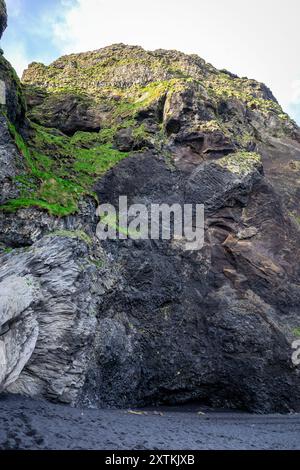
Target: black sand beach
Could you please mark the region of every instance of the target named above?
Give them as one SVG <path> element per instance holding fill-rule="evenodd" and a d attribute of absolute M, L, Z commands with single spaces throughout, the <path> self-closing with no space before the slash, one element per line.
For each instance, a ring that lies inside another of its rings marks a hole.
<path fill-rule="evenodd" d="M 74 409 L 68 406 L 51 404 L 43 401 L 16 396 L 2 395 L 0 399 L 0 450 L 46 449 L 137 450 L 148 449 L 152 450 L 179 449 L 203 450 L 228 449 L 300 449 L 300 414 L 286 415 L 258 415 L 243 413 L 216 411 L 212 412 L 196 406 L 168 407 L 143 410 L 114 410 Z"/>

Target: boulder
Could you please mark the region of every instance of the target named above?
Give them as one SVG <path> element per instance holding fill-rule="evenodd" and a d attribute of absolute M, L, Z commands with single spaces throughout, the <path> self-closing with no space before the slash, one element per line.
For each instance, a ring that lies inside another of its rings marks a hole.
<path fill-rule="evenodd" d="M 75 234 L 66 233 L 46 237 L 28 250 L 20 249 L 5 255 L 1 260 L 0 275 L 1 300 L 0 307 L 0 325 L 1 331 L 0 342 L 2 389 L 28 395 L 39 395 L 69 403 L 74 403 L 85 380 L 86 367 L 94 353 L 94 334 L 97 323 L 97 312 L 99 300 L 106 290 L 113 287 L 113 275 L 107 275 L 104 268 L 101 276 L 90 257 L 88 245 Z"/>
<path fill-rule="evenodd" d="M 41 93 L 41 91 L 27 88 L 27 101 L 29 104 L 29 114 L 33 122 L 35 122 L 46 127 L 59 129 L 62 132 L 70 136 L 74 135 L 77 131 L 98 132 L 102 125 L 103 117 L 103 113 L 100 108 L 93 104 L 91 100 L 83 95 L 68 93 L 61 93 L 49 96 Z"/>

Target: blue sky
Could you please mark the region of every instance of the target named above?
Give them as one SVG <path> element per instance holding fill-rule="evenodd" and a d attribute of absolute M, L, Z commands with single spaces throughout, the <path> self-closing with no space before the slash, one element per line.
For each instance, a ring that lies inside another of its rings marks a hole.
<path fill-rule="evenodd" d="M 97 49 L 113 43 L 137 44 L 149 49 L 163 48 L 181 50 L 188 53 L 195 53 L 219 68 L 225 68 L 239 75 L 254 78 L 267 84 L 285 109 L 300 125 L 300 30 L 299 26 L 300 8 L 300 0 L 120 0 L 6 0 L 9 14 L 9 26 L 1 41 L 1 47 L 20 75 L 30 62 L 39 61 L 47 64 L 63 54 Z"/>
<path fill-rule="evenodd" d="M 8 27 L 2 41 L 2 47 L 5 51 L 6 57 L 11 60 L 19 75 L 29 62 L 36 61 L 47 63 L 51 62 L 60 55 L 62 51 L 53 34 L 54 27 L 58 24 L 64 24 L 65 16 L 70 4 L 74 4 L 77 2 L 66 2 L 62 0 L 6 0 L 9 15 L 8 20 Z"/>

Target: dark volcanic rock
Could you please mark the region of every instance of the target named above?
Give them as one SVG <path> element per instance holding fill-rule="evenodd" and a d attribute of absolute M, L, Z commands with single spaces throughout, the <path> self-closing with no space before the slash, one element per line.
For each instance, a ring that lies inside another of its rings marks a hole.
<path fill-rule="evenodd" d="M 86 97 L 70 93 L 62 93 L 58 95 L 49 95 L 41 93 L 41 91 L 28 88 L 26 92 L 27 100 L 29 107 L 29 113 L 33 106 L 34 110 L 30 115 L 31 119 L 35 122 L 51 128 L 56 128 L 68 135 L 73 135 L 78 131 L 97 132 L 100 130 L 103 117 L 103 112 L 98 108 Z"/>
<path fill-rule="evenodd" d="M 79 405 L 122 406 L 199 401 L 207 405 L 237 407 L 261 412 L 300 410 L 299 366 L 292 362 L 293 345 L 299 334 L 300 316 L 300 243 L 299 216 L 300 133 L 297 126 L 282 110 L 270 91 L 262 84 L 215 69 L 196 56 L 188 56 L 175 51 L 145 51 L 138 47 L 115 45 L 98 51 L 62 57 L 49 66 L 33 63 L 23 76 L 31 123 L 26 123 L 22 89 L 6 61 L 0 62 L 0 77 L 7 85 L 7 118 L 0 119 L 1 203 L 5 203 L 0 218 L 0 384 L 5 390 Z M 206 213 L 203 249 L 192 251 L 187 248 L 185 237 L 168 240 L 109 240 L 100 242 L 96 237 L 96 201 L 118 205 L 119 197 L 126 195 L 129 203 L 204 204 Z"/>
<path fill-rule="evenodd" d="M 0 116 L 0 186 L 0 204 L 5 204 L 9 199 L 18 195 L 18 190 L 13 180 L 20 171 L 21 171 L 23 164 L 14 142 L 10 134 L 7 120 L 4 116 Z"/>
<path fill-rule="evenodd" d="M 20 82 L 14 70 L 1 53 L 0 56 L 0 205 L 4 204 L 10 199 L 18 196 L 19 192 L 14 178 L 24 169 L 24 163 L 17 148 L 16 143 L 11 134 L 11 131 L 14 126 L 20 127 L 25 125 L 25 112 L 26 108 L 25 101 L 23 96 Z M 6 26 L 7 18 L 5 2 L 0 0 L 0 38 Z"/>
<path fill-rule="evenodd" d="M 22 91 L 20 82 L 15 71 L 6 59 L 0 54 L 0 76 L 1 92 L 3 88 L 4 101 L 5 101 L 7 115 L 11 122 L 18 126 L 24 123 L 26 107 L 25 102 Z M 2 107 L 4 103 L 0 102 L 0 110 Z"/>
<path fill-rule="evenodd" d="M 293 261 L 299 258 L 299 232 L 284 214 L 279 201 L 272 188 L 255 169 L 242 180 L 211 163 L 198 167 L 202 180 L 192 179 L 196 187 L 191 187 L 190 176 L 185 182 L 180 174 L 163 172 L 162 163 L 149 155 L 127 160 L 99 183 L 97 190 L 101 199 L 114 203 L 125 190 L 130 202 L 156 202 L 162 198 L 171 204 L 173 197 L 178 203 L 191 202 L 191 197 L 208 204 L 206 239 L 204 249 L 199 252 L 187 252 L 179 241 L 164 245 L 153 242 L 140 242 L 106 243 L 105 248 L 123 267 L 125 282 L 104 307 L 106 319 L 101 322 L 101 344 L 105 340 L 99 357 L 90 370 L 84 392 L 91 400 L 100 399 L 100 404 L 165 402 L 174 403 L 197 400 L 216 406 L 233 406 L 263 411 L 288 409 L 299 404 L 297 385 L 299 378 L 297 368 L 291 364 L 291 349 L 286 333 L 290 323 L 298 323 L 300 295 L 298 280 L 299 272 Z M 210 188 L 211 180 L 221 181 L 214 191 Z M 292 396 L 288 398 L 285 391 L 290 387 L 294 390 Z M 289 238 L 289 254 L 283 250 Z M 131 325 L 127 332 L 123 329 L 128 320 Z M 121 388 L 115 387 L 115 383 L 124 384 Z M 165 188 L 162 181 L 169 182 Z M 144 170 L 137 172 L 138 166 Z M 117 308 L 118 318 L 114 313 Z"/>

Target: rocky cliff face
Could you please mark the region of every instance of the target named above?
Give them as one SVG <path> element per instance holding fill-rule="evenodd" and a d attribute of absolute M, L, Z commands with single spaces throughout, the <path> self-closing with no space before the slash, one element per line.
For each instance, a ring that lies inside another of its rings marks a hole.
<path fill-rule="evenodd" d="M 0 204 L 4 203 L 10 199 L 18 196 L 18 191 L 14 183 L 13 178 L 18 174 L 19 170 L 24 170 L 22 159 L 18 153 L 15 141 L 12 137 L 9 131 L 9 127 L 15 125 L 25 125 L 25 109 L 26 107 L 20 82 L 14 70 L 4 57 L 0 50 L 0 125 L 1 129 L 0 136 Z M 0 39 L 7 25 L 7 15 L 5 2 L 0 0 Z"/>
<path fill-rule="evenodd" d="M 270 91 L 264 85 L 216 69 L 199 58 L 172 51 L 147 52 L 138 47 L 115 45 L 93 52 L 62 57 L 49 66 L 33 63 L 23 75 L 23 90 L 7 62 L 0 62 L 0 75 L 7 85 L 7 101 L 1 120 L 1 162 L 0 267 L 0 381 L 2 389 L 68 403 L 102 406 L 124 406 L 154 403 L 178 403 L 194 400 L 216 406 L 227 406 L 259 411 L 300 410 L 299 368 L 292 363 L 292 343 L 300 334 L 299 220 L 300 132 L 295 123 L 284 113 Z M 101 242 L 95 237 L 97 202 L 117 204 L 120 195 L 127 195 L 129 203 L 204 203 L 206 211 L 204 249 L 188 252 L 184 240 L 122 240 Z M 23 93 L 28 107 L 26 119 Z"/>

